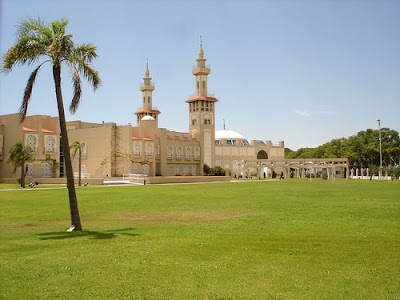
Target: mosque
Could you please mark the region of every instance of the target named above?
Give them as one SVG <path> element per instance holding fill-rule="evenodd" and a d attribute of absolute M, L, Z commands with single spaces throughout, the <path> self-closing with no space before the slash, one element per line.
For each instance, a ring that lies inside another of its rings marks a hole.
<path fill-rule="evenodd" d="M 216 111 L 218 99 L 208 94 L 208 76 L 212 70 L 206 64 L 202 43 L 200 45 L 197 62 L 192 71 L 195 78 L 195 95 L 187 99 L 189 118 L 189 132 L 170 131 L 157 125 L 161 112 L 153 107 L 153 92 L 156 88 L 152 83 L 148 63 L 146 67 L 143 82 L 140 86 L 142 94 L 142 107 L 134 112 L 136 116 L 136 126 L 111 123 L 92 123 L 81 121 L 67 121 L 68 136 L 71 143 L 75 141 L 84 142 L 85 146 L 82 152 L 81 172 L 89 176 L 102 178 L 120 176 L 126 173 L 153 176 L 202 176 L 205 163 L 210 167 L 219 166 L 225 168 L 233 176 L 240 172 L 237 166 L 243 161 L 262 160 L 284 160 L 284 142 L 280 141 L 275 145 L 270 141 L 255 140 L 249 141 L 239 133 L 227 129 L 215 130 Z M 27 116 L 23 123 L 19 124 L 19 114 L 0 115 L 0 178 L 11 178 L 11 166 L 6 163 L 9 150 L 18 140 L 30 147 L 36 159 L 28 164 L 27 176 L 34 178 L 64 177 L 63 152 L 61 148 L 58 118 L 44 115 Z M 78 172 L 78 158 L 73 156 L 73 171 Z M 18 173 L 12 176 L 17 177 Z"/>

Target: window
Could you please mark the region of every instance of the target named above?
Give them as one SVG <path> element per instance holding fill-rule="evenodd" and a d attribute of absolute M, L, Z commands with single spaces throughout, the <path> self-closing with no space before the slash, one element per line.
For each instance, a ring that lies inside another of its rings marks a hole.
<path fill-rule="evenodd" d="M 55 146 L 56 142 L 55 137 L 51 136 L 46 136 L 45 139 L 45 151 L 49 153 L 54 153 L 55 151 Z"/>
<path fill-rule="evenodd" d="M 228 139 L 227 141 L 227 145 L 236 145 L 236 140 Z"/>
<path fill-rule="evenodd" d="M 27 177 L 32 177 L 33 175 L 33 164 L 31 163 L 27 163 L 26 166 L 26 171 L 27 169 L 26 176 Z"/>
<path fill-rule="evenodd" d="M 186 160 L 190 160 L 191 158 L 191 147 L 186 147 L 185 152 L 185 158 Z"/>
<path fill-rule="evenodd" d="M 197 81 L 197 89 L 199 89 L 199 81 Z"/>
<path fill-rule="evenodd" d="M 167 157 L 168 159 L 172 159 L 173 155 L 173 150 L 172 146 L 168 146 L 167 149 Z"/>
<path fill-rule="evenodd" d="M 134 174 L 138 174 L 138 171 L 139 167 L 138 169 L 139 165 L 137 164 L 133 164 L 131 167 L 131 173 Z"/>
<path fill-rule="evenodd" d="M 194 158 L 195 160 L 199 160 L 200 158 L 200 149 L 199 147 L 195 147 L 194 150 Z"/>
<path fill-rule="evenodd" d="M 188 175 L 188 167 L 189 166 L 185 165 L 183 167 L 183 174 L 184 176 Z"/>
<path fill-rule="evenodd" d="M 179 175 L 179 165 L 175 165 L 174 168 L 174 175 Z"/>
<path fill-rule="evenodd" d="M 196 118 L 192 118 L 192 125 L 196 125 L 197 121 L 196 123 Z"/>
<path fill-rule="evenodd" d="M 36 152 L 37 148 L 37 137 L 34 135 L 28 135 L 26 139 L 26 143 L 30 148 L 32 152 Z"/>
<path fill-rule="evenodd" d="M 193 176 L 197 175 L 197 169 L 196 165 L 193 165 L 192 168 L 191 173 Z"/>
<path fill-rule="evenodd" d="M 221 140 L 215 140 L 215 145 L 221 145 Z"/>
<path fill-rule="evenodd" d="M 150 168 L 148 164 L 144 164 L 146 165 L 143 165 L 142 169 L 143 175 L 149 175 Z"/>
<path fill-rule="evenodd" d="M 49 163 L 42 163 L 42 177 L 51 177 L 51 167 Z"/>
<path fill-rule="evenodd" d="M 246 139 L 242 139 L 241 141 L 241 145 L 244 146 L 249 146 L 250 145 L 248 141 Z"/>
<path fill-rule="evenodd" d="M 153 144 L 151 142 L 147 142 L 146 145 L 146 156 L 152 156 L 153 154 Z"/>
<path fill-rule="evenodd" d="M 156 145 L 156 157 L 159 158 L 160 156 L 160 145 Z"/>
<path fill-rule="evenodd" d="M 150 97 L 148 97 L 148 103 L 150 103 Z"/>
<path fill-rule="evenodd" d="M 180 160 L 181 158 L 182 160 L 182 156 L 183 150 L 181 146 L 178 146 L 176 150 L 176 159 Z"/>
<path fill-rule="evenodd" d="M 205 81 L 203 81 L 202 84 L 203 90 L 205 87 Z"/>
<path fill-rule="evenodd" d="M 134 147 L 133 152 L 134 150 L 134 156 L 141 156 L 142 147 L 141 142 L 134 142 Z"/>

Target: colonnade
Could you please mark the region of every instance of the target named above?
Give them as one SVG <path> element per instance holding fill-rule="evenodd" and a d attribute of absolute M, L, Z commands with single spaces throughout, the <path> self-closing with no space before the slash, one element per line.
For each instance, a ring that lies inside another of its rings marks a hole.
<path fill-rule="evenodd" d="M 271 177 L 273 172 L 277 173 L 277 177 L 283 176 L 285 178 L 300 178 L 316 176 L 325 173 L 328 179 L 338 177 L 345 178 L 349 178 L 349 163 L 347 158 L 332 158 L 328 159 L 293 159 L 271 160 L 267 159 L 247 160 L 243 160 L 236 163 L 236 169 L 232 171 L 235 177 L 249 178 L 253 178 L 252 174 L 256 173 L 257 179 Z"/>

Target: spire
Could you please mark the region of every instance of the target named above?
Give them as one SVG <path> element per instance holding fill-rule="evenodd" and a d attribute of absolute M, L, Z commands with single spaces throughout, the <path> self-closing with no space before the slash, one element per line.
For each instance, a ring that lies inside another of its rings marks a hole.
<path fill-rule="evenodd" d="M 149 66 L 148 58 L 146 58 L 146 62 L 147 60 L 146 65 L 145 77 L 148 78 L 150 77 Z"/>
<path fill-rule="evenodd" d="M 204 54 L 202 44 L 202 37 L 200 34 L 200 45 L 199 54 L 199 58 L 204 58 Z"/>

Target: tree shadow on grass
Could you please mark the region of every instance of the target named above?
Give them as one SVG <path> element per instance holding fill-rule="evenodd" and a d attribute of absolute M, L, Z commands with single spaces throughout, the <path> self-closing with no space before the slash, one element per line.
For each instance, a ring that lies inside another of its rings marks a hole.
<path fill-rule="evenodd" d="M 40 240 L 59 240 L 75 238 L 84 237 L 89 237 L 93 239 L 103 240 L 106 239 L 111 239 L 115 238 L 120 235 L 135 237 L 140 236 L 139 234 L 128 232 L 134 230 L 134 228 L 125 228 L 123 229 L 108 230 L 103 232 L 95 231 L 90 231 L 86 230 L 82 231 L 64 232 L 49 232 L 45 233 L 37 234 Z"/>

